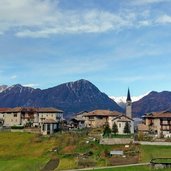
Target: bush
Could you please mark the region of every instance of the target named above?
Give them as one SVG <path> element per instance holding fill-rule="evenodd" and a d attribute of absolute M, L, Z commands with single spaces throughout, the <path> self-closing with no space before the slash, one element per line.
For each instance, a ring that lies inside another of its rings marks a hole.
<path fill-rule="evenodd" d="M 80 159 L 78 162 L 78 166 L 83 167 L 81 168 L 92 167 L 96 166 L 96 162 L 90 159 Z"/>
<path fill-rule="evenodd" d="M 12 129 L 24 129 L 24 126 L 20 125 L 17 126 L 15 125 L 10 128 Z"/>
<path fill-rule="evenodd" d="M 111 130 L 108 123 L 107 125 L 106 123 L 103 133 L 103 137 L 109 137 L 111 134 Z"/>

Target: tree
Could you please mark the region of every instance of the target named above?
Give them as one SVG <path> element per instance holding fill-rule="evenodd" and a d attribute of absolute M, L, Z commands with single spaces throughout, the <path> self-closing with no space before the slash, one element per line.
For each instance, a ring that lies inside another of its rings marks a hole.
<path fill-rule="evenodd" d="M 118 132 L 118 127 L 116 123 L 114 122 L 113 126 L 112 127 L 112 132 L 116 135 Z"/>
<path fill-rule="evenodd" d="M 132 131 L 130 131 L 130 126 L 128 122 L 126 122 L 125 125 L 124 129 L 124 133 L 128 134 Z"/>
<path fill-rule="evenodd" d="M 111 133 L 111 128 L 110 130 L 109 124 L 106 124 L 103 132 L 103 136 L 109 137 Z"/>

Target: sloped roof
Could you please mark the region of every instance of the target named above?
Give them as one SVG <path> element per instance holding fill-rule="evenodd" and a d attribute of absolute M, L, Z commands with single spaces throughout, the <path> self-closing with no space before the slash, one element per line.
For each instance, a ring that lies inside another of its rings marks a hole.
<path fill-rule="evenodd" d="M 8 110 L 12 108 L 0 108 L 0 113 L 6 112 Z"/>
<path fill-rule="evenodd" d="M 56 123 L 58 122 L 53 119 L 46 119 L 42 122 L 45 123 Z"/>
<path fill-rule="evenodd" d="M 37 112 L 46 113 L 46 112 L 50 113 L 54 113 L 58 112 L 59 113 L 63 113 L 63 111 L 52 107 L 48 107 L 50 108 L 37 108 Z"/>
<path fill-rule="evenodd" d="M 103 110 L 95 110 L 93 111 L 92 111 L 84 115 L 85 116 L 117 116 L 123 114 L 117 111 Z"/>
<path fill-rule="evenodd" d="M 16 107 L 14 108 L 0 108 L 0 112 L 5 113 L 21 112 L 24 111 L 30 111 L 44 113 L 54 113 L 58 112 L 59 113 L 63 113 L 63 111 L 55 108 L 50 108 L 52 107 L 48 108 L 41 108 L 27 107 Z"/>
<path fill-rule="evenodd" d="M 142 117 L 146 118 L 171 118 L 171 111 L 163 111 L 161 112 L 154 112 L 146 114 Z"/>
<path fill-rule="evenodd" d="M 148 131 L 149 130 L 147 125 L 143 124 L 138 124 L 138 130 L 141 131 Z"/>
<path fill-rule="evenodd" d="M 131 120 L 133 121 L 133 119 L 128 117 L 129 116 L 127 116 L 123 114 L 120 115 L 115 118 L 113 118 L 113 121 L 117 119 L 118 119 L 118 122 L 127 122 Z"/>

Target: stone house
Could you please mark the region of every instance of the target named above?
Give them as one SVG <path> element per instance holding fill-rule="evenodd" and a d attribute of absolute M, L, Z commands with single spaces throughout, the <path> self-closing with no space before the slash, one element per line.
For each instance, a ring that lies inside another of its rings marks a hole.
<path fill-rule="evenodd" d="M 86 119 L 85 118 L 85 123 L 86 127 L 96 128 L 100 127 L 104 127 L 108 122 L 110 128 L 112 129 L 114 123 L 116 123 L 116 124 L 118 128 L 118 134 L 124 134 L 124 129 L 126 122 L 129 124 L 130 128 L 130 131 L 133 135 L 134 131 L 134 123 L 132 119 L 125 115 L 121 113 L 116 111 L 102 110 L 95 110 L 93 111 L 88 113 L 84 115 Z"/>
<path fill-rule="evenodd" d="M 167 136 L 171 135 L 171 111 L 164 111 L 160 112 L 155 112 L 149 113 L 144 115 L 143 118 L 144 123 L 143 124 L 148 128 L 148 132 L 153 134 L 157 134 L 160 138 L 161 135 Z M 138 131 L 141 131 L 141 129 L 140 127 Z"/>
<path fill-rule="evenodd" d="M 86 117 L 84 115 L 88 113 L 87 111 L 82 111 L 84 112 L 81 112 L 77 114 L 73 117 L 71 118 L 70 123 L 70 128 L 73 129 L 81 129 L 86 127 L 85 123 Z"/>
<path fill-rule="evenodd" d="M 42 108 L 24 107 L 17 107 L 15 108 L 11 108 L 5 109 L 1 108 L 0 110 L 0 114 L 1 118 L 3 121 L 3 125 L 4 127 L 8 127 L 20 125 L 27 127 L 41 127 L 42 133 L 45 134 L 52 133 L 59 128 L 59 122 L 63 120 L 63 111 L 59 110 L 55 108 Z M 49 131 L 49 127 L 51 128 L 50 133 Z"/>

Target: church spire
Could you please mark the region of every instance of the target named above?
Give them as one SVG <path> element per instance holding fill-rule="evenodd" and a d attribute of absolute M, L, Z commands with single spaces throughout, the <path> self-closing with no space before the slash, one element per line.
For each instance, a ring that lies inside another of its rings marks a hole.
<path fill-rule="evenodd" d="M 127 99 L 126 101 L 133 101 L 131 99 L 130 92 L 129 88 L 128 87 Z"/>
<path fill-rule="evenodd" d="M 132 103 L 129 87 L 128 90 L 126 103 L 126 116 L 129 116 L 127 117 L 132 118 Z"/>

